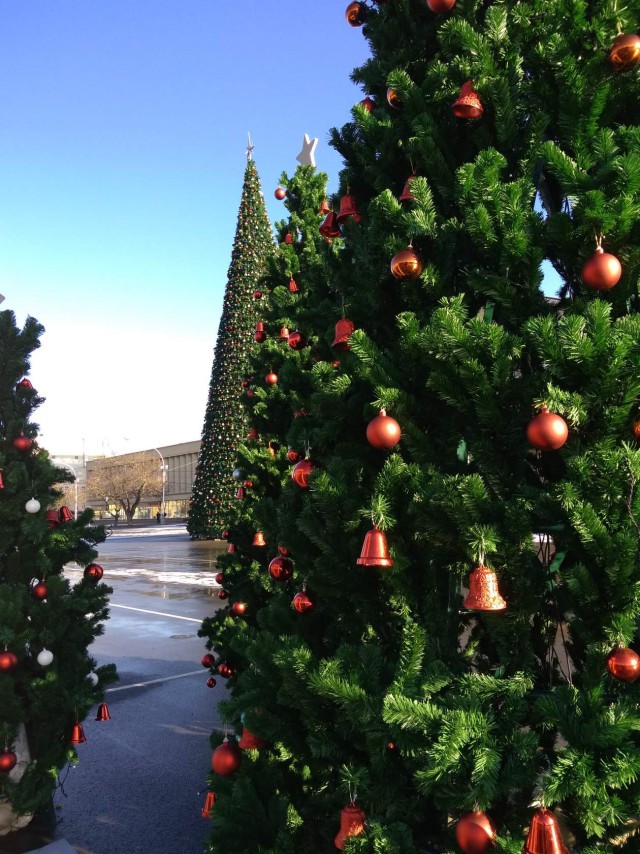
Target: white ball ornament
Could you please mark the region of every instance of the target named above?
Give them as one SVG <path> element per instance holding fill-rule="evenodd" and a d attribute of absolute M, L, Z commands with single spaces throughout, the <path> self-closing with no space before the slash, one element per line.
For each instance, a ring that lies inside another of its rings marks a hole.
<path fill-rule="evenodd" d="M 52 663 L 53 659 L 53 653 L 45 648 L 41 650 L 37 657 L 37 663 L 44 667 L 48 666 Z"/>
<path fill-rule="evenodd" d="M 99 681 L 99 677 L 98 676 L 95 672 L 91 671 L 87 676 L 87 678 L 91 683 L 93 686 L 97 685 Z"/>
<path fill-rule="evenodd" d="M 26 502 L 25 507 L 26 512 L 33 514 L 37 513 L 41 510 L 41 505 L 39 501 L 35 498 L 31 498 Z"/>

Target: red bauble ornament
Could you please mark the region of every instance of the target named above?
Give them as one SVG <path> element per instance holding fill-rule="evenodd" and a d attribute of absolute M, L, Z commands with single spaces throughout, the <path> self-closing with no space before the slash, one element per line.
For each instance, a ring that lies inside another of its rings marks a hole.
<path fill-rule="evenodd" d="M 258 750 L 266 746 L 266 741 L 253 733 L 244 725 L 241 738 L 238 744 L 239 748 L 243 750 L 249 749 Z"/>
<path fill-rule="evenodd" d="M 0 673 L 11 673 L 18 666 L 18 657 L 12 652 L 6 650 L 1 652 L 0 653 Z"/>
<path fill-rule="evenodd" d="M 282 545 L 278 545 L 278 551 L 280 555 L 287 556 L 290 554 L 288 548 Z"/>
<path fill-rule="evenodd" d="M 293 243 L 293 237 L 291 233 L 287 232 L 284 237 L 284 243 L 288 245 L 292 245 Z"/>
<path fill-rule="evenodd" d="M 497 573 L 492 569 L 481 564 L 471 572 L 469 582 L 469 591 L 464 601 L 464 607 L 470 610 L 485 611 L 501 611 L 507 607 L 507 603 L 501 595 L 498 586 Z"/>
<path fill-rule="evenodd" d="M 455 6 L 456 0 L 427 0 L 427 5 L 430 10 L 435 13 L 440 14 L 445 13 L 449 11 Z"/>
<path fill-rule="evenodd" d="M 257 300 L 262 298 L 263 295 L 261 291 L 257 290 L 253 292 L 253 298 Z"/>
<path fill-rule="evenodd" d="M 366 18 L 366 7 L 364 3 L 353 0 L 347 7 L 345 14 L 347 22 L 353 27 L 361 27 Z"/>
<path fill-rule="evenodd" d="M 248 380 L 243 380 L 241 383 L 242 388 L 248 388 L 250 384 Z"/>
<path fill-rule="evenodd" d="M 228 539 L 230 535 L 230 531 L 227 529 L 226 529 L 222 531 L 222 538 L 224 539 Z"/>
<path fill-rule="evenodd" d="M 270 385 L 274 385 L 278 383 L 278 376 L 272 371 L 265 376 L 265 382 Z"/>
<path fill-rule="evenodd" d="M 24 453 L 28 452 L 32 448 L 33 441 L 22 433 L 14 439 L 12 443 L 15 449 L 19 451 Z"/>
<path fill-rule="evenodd" d="M 386 96 L 389 106 L 395 109 L 399 109 L 402 103 L 400 98 L 398 94 L 392 87 L 388 87 Z"/>
<path fill-rule="evenodd" d="M 527 437 L 529 442 L 534 448 L 544 451 L 558 450 L 564 445 L 568 437 L 568 426 L 566 422 L 560 415 L 550 412 L 546 407 L 542 407 L 540 411 L 529 423 L 527 427 Z"/>
<path fill-rule="evenodd" d="M 636 67 L 640 61 L 640 36 L 636 34 L 622 34 L 617 37 L 610 49 L 609 58 L 611 64 L 614 70 L 620 72 L 624 72 L 632 69 Z"/>
<path fill-rule="evenodd" d="M 401 430 L 400 426 L 396 420 L 386 414 L 384 409 L 367 425 L 366 435 L 368 442 L 374 447 L 380 449 L 389 449 L 394 447 L 400 441 L 401 435 Z"/>
<path fill-rule="evenodd" d="M 229 776 L 233 774 L 238 770 L 241 760 L 241 752 L 235 739 L 229 740 L 225 738 L 223 742 L 214 752 L 212 756 L 212 767 L 213 771 L 221 776 Z"/>
<path fill-rule="evenodd" d="M 255 391 L 251 389 L 250 388 L 247 392 L 247 396 L 251 398 L 253 398 L 255 395 Z"/>
<path fill-rule="evenodd" d="M 247 439 L 250 440 L 256 440 L 260 437 L 256 428 L 251 428 L 248 434 Z"/>
<path fill-rule="evenodd" d="M 291 578 L 293 574 L 293 563 L 288 557 L 281 555 L 272 559 L 269 564 L 269 572 L 272 578 L 277 581 L 285 581 Z"/>
<path fill-rule="evenodd" d="M 217 595 L 219 599 L 224 600 L 229 597 L 228 596 L 228 591 L 222 589 L 217 592 Z"/>
<path fill-rule="evenodd" d="M 234 669 L 225 662 L 221 662 L 218 667 L 218 673 L 221 677 L 226 678 L 230 678 L 235 673 Z"/>
<path fill-rule="evenodd" d="M 366 815 L 362 809 L 352 802 L 341 810 L 340 824 L 340 828 L 334 840 L 335 847 L 344 851 L 345 841 L 350 838 L 362 835 L 365 831 L 365 825 Z"/>
<path fill-rule="evenodd" d="M 215 582 L 218 584 L 222 584 L 224 579 L 223 573 L 219 571 L 214 577 Z"/>
<path fill-rule="evenodd" d="M 390 267 L 392 275 L 398 280 L 415 280 L 422 274 L 424 267 L 423 263 L 419 255 L 409 246 L 395 255 L 391 261 Z"/>
<path fill-rule="evenodd" d="M 617 284 L 622 274 L 622 268 L 619 259 L 610 253 L 604 252 L 601 246 L 597 246 L 594 255 L 585 263 L 582 269 L 582 278 L 586 287 L 593 290 L 604 291 L 611 289 Z"/>
<path fill-rule="evenodd" d="M 99 582 L 103 576 L 104 571 L 102 567 L 95 563 L 91 563 L 85 568 L 84 573 L 84 578 L 95 583 Z"/>
<path fill-rule="evenodd" d="M 288 336 L 288 346 L 295 351 L 299 351 L 305 348 L 307 344 L 307 339 L 302 333 L 296 330 Z"/>
<path fill-rule="evenodd" d="M 215 663 L 215 658 L 211 653 L 207 653 L 202 656 L 201 663 L 203 667 L 208 668 L 212 667 Z"/>
<path fill-rule="evenodd" d="M 483 114 L 483 107 L 478 95 L 473 88 L 473 81 L 467 81 L 462 86 L 457 99 L 452 105 L 452 110 L 456 117 L 468 119 L 479 119 Z"/>
<path fill-rule="evenodd" d="M 0 751 L 0 773 L 8 774 L 15 766 L 17 762 L 17 755 L 6 746 L 4 750 Z"/>
<path fill-rule="evenodd" d="M 206 682 L 206 683 L 209 688 L 214 688 L 217 683 L 215 678 L 213 677 L 209 677 Z"/>
<path fill-rule="evenodd" d="M 631 431 L 635 439 L 640 440 L 640 416 L 636 416 L 633 421 L 631 427 Z"/>
<path fill-rule="evenodd" d="M 371 97 L 367 95 L 366 97 L 359 102 L 360 106 L 364 108 L 368 113 L 372 112 L 376 105 L 376 102 Z M 321 210 L 321 213 L 325 212 Z"/>
<path fill-rule="evenodd" d="M 299 613 L 303 614 L 313 609 L 314 607 L 314 602 L 307 593 L 305 589 L 295 595 L 292 603 L 295 610 Z"/>
<path fill-rule="evenodd" d="M 33 386 L 29 379 L 25 378 L 18 382 L 16 386 L 16 390 L 29 390 L 33 389 Z"/>
<path fill-rule="evenodd" d="M 297 462 L 302 458 L 302 454 L 293 449 L 289 449 L 287 452 L 287 457 L 289 461 L 293 463 Z"/>
<path fill-rule="evenodd" d="M 280 201 L 285 199 L 286 197 L 286 192 L 283 188 L 279 187 L 275 190 L 274 194 L 275 198 Z"/>
<path fill-rule="evenodd" d="M 461 816 L 456 826 L 456 841 L 465 854 L 485 854 L 494 841 L 496 833 L 494 826 L 486 814 L 479 811 L 474 811 Z"/>
<path fill-rule="evenodd" d="M 292 478 L 297 485 L 302 489 L 309 489 L 309 476 L 315 470 L 315 465 L 310 459 L 303 459 L 295 465 L 292 471 Z"/>
<path fill-rule="evenodd" d="M 633 682 L 640 676 L 640 657 L 632 649 L 628 648 L 618 647 L 611 652 L 607 659 L 607 668 L 609 672 L 613 677 L 622 681 Z"/>
<path fill-rule="evenodd" d="M 241 601 L 237 601 L 232 604 L 231 609 L 232 613 L 237 616 L 241 616 L 244 615 L 247 609 L 247 604 Z"/>
<path fill-rule="evenodd" d="M 32 597 L 40 602 L 46 598 L 48 592 L 46 584 L 44 581 L 39 581 L 31 586 L 30 591 Z"/>

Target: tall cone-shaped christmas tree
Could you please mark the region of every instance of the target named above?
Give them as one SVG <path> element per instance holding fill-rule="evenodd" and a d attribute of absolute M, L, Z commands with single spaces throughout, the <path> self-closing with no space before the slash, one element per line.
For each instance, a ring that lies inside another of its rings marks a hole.
<path fill-rule="evenodd" d="M 232 253 L 215 351 L 200 450 L 189 509 L 187 527 L 192 539 L 211 539 L 220 538 L 235 497 L 235 485 L 232 476 L 238 443 L 247 431 L 247 421 L 244 412 L 237 404 L 238 394 L 247 371 L 248 356 L 254 344 L 255 325 L 259 320 L 262 300 L 257 289 L 258 280 L 264 272 L 266 261 L 274 250 L 273 237 L 250 144 Z"/>
<path fill-rule="evenodd" d="M 372 58 L 352 76 L 372 97 L 354 108 L 352 121 L 331 137 L 345 160 L 337 218 L 326 222 L 328 279 L 335 292 L 334 312 L 355 324 L 335 367 L 326 358 L 326 325 L 312 311 L 328 294 L 311 290 L 300 361 L 299 418 L 291 420 L 286 446 L 305 453 L 294 441 L 303 430 L 312 455 L 258 519 L 267 548 L 288 547 L 294 573 L 272 584 L 261 546 L 249 549 L 243 572 L 229 571 L 228 599 L 254 595 L 223 641 L 232 665 L 232 699 L 222 710 L 228 723 L 245 723 L 267 746 L 245 752 L 235 774 L 217 778 L 214 852 L 359 852 L 499 854 L 636 854 L 640 844 L 640 553 L 640 180 L 640 134 L 633 117 L 640 90 L 638 4 L 405 0 L 378 4 L 351 3 L 348 20 L 370 41 Z M 562 281 L 555 299 L 544 294 L 542 271 L 545 258 Z M 280 395 L 286 387 L 284 367 L 278 372 Z"/>
<path fill-rule="evenodd" d="M 11 311 L 0 313 L 0 836 L 25 824 L 37 809 L 48 803 L 55 787 L 57 771 L 67 762 L 76 760 L 74 733 L 82 732 L 80 725 L 90 706 L 102 699 L 104 686 L 116 678 L 113 666 L 98 667 L 87 650 L 94 638 L 102 633 L 110 589 L 101 580 L 102 568 L 92 561 L 98 556 L 94 546 L 105 539 L 104 528 L 91 526 L 92 510 L 84 510 L 75 520 L 69 508 L 54 509 L 61 493 L 55 485 L 72 480 L 71 474 L 56 467 L 37 441 L 37 425 L 31 421 L 32 412 L 42 401 L 28 377 L 31 354 L 39 345 L 42 326 L 31 317 L 20 330 Z"/>

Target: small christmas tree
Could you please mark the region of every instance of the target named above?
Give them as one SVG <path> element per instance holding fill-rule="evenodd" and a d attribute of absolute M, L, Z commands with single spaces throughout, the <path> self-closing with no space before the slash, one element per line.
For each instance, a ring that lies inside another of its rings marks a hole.
<path fill-rule="evenodd" d="M 187 527 L 192 539 L 220 539 L 234 499 L 234 483 L 232 479 L 237 445 L 246 432 L 246 418 L 242 409 L 237 406 L 237 396 L 254 339 L 255 324 L 260 314 L 261 299 L 256 294 L 259 277 L 264 273 L 266 261 L 273 251 L 273 239 L 250 142 L 235 237 L 215 351 L 200 450 L 189 509 Z"/>
<path fill-rule="evenodd" d="M 5 822 L 0 833 L 24 823 L 25 819 L 50 800 L 58 771 L 67 761 L 77 761 L 71 737 L 91 706 L 102 698 L 103 687 L 115 679 L 115 669 L 111 665 L 98 668 L 87 650 L 93 639 L 102 633 L 110 588 L 99 582 L 103 571 L 93 560 L 98 555 L 93 547 L 105 538 L 104 528 L 90 526 L 92 510 L 84 510 L 75 521 L 67 506 L 55 510 L 60 493 L 55 485 L 72 480 L 72 475 L 55 467 L 45 451 L 36 444 L 37 427 L 29 417 L 42 400 L 27 377 L 31 352 L 37 348 L 43 328 L 31 317 L 20 330 L 11 311 L 0 312 L 0 801 L 10 808 L 0 811 Z M 86 566 L 83 580 L 72 586 L 62 571 L 69 562 Z"/>

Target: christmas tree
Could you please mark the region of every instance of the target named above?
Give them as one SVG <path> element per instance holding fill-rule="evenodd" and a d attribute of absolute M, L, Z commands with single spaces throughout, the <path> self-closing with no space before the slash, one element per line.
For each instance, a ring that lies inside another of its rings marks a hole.
<path fill-rule="evenodd" d="M 93 639 L 102 633 L 110 589 L 100 581 L 103 569 L 93 561 L 97 554 L 94 546 L 106 538 L 103 527 L 91 527 L 92 510 L 84 510 L 75 521 L 69 507 L 56 508 L 60 492 L 55 485 L 73 480 L 73 475 L 56 467 L 36 441 L 38 427 L 29 417 L 42 400 L 27 377 L 31 353 L 38 347 L 42 328 L 36 320 L 28 317 L 23 329 L 18 328 L 12 311 L 0 312 L 0 761 L 0 834 L 26 823 L 37 809 L 48 803 L 56 785 L 57 772 L 65 763 L 77 761 L 74 745 L 84 739 L 81 722 L 90 707 L 102 698 L 103 687 L 116 679 L 113 665 L 98 667 L 87 650 Z M 85 566 L 83 579 L 73 586 L 62 572 L 69 562 Z"/>
<path fill-rule="evenodd" d="M 215 351 L 199 456 L 193 485 L 187 525 L 191 537 L 195 539 L 219 539 L 234 500 L 234 484 L 232 478 L 237 445 L 246 432 L 246 416 L 236 401 L 251 349 L 261 295 L 257 289 L 258 279 L 264 272 L 267 259 L 273 251 L 273 239 L 250 142 L 236 230 Z"/>
<path fill-rule="evenodd" d="M 215 820 L 211 851 L 441 852 L 535 854 L 636 852 L 640 843 L 638 592 L 640 588 L 640 326 L 638 284 L 640 269 L 640 134 L 630 118 L 639 92 L 639 8 L 575 3 L 408 1 L 371 7 L 351 2 L 347 17 L 370 41 L 372 58 L 352 75 L 368 95 L 331 139 L 345 159 L 340 196 L 341 237 L 330 218 L 322 227 L 333 242 L 324 256 L 325 284 L 309 290 L 303 333 L 311 344 L 278 370 L 278 392 L 295 400 L 300 418 L 280 419 L 287 448 L 311 454 L 294 478 L 266 479 L 263 499 L 245 512 L 268 546 L 253 549 L 239 519 L 237 551 L 223 573 L 229 600 L 246 602 L 245 616 L 206 624 L 214 646 L 231 668 L 232 698 L 222 709 L 227 722 L 265 741 L 239 761 L 232 740 L 214 762 Z M 336 366 L 329 358 L 327 299 L 333 294 L 333 317 L 345 314 L 355 327 Z M 293 563 L 275 582 L 266 566 L 280 545 Z M 563 280 L 556 299 L 544 295 L 543 261 Z M 253 411 L 259 420 L 271 412 L 267 396 Z"/>

